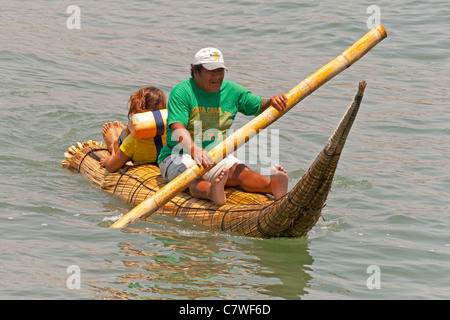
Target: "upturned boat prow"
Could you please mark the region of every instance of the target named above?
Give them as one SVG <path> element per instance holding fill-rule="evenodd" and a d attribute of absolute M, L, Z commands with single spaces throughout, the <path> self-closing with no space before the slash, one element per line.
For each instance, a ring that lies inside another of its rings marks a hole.
<path fill-rule="evenodd" d="M 226 188 L 227 201 L 225 205 L 219 206 L 207 200 L 201 200 L 194 198 L 186 191 L 176 196 L 159 209 L 156 213 L 177 216 L 181 216 L 210 228 L 233 232 L 244 236 L 265 238 L 280 237 L 303 237 L 316 223 L 320 216 L 332 184 L 335 171 L 343 148 L 353 122 L 359 109 L 366 83 L 362 81 L 359 85 L 359 90 L 327 144 L 312 165 L 296 185 L 283 197 L 275 201 L 270 196 L 245 192 L 238 189 Z M 100 166 L 99 159 L 111 155 L 103 143 L 91 140 L 71 146 L 65 154 L 64 167 L 76 170 L 84 175 L 95 185 L 135 206 L 160 190 L 165 184 L 157 166 L 151 165 L 127 166 L 114 173 L 108 173 L 104 168 Z"/>
<path fill-rule="evenodd" d="M 331 188 L 334 176 L 342 151 L 351 128 L 358 112 L 366 85 L 366 81 L 361 81 L 359 85 L 358 91 L 352 102 L 327 144 L 311 166 L 294 188 L 285 196 L 274 203 L 273 205 L 266 208 L 261 212 L 260 223 L 261 232 L 268 237 L 278 236 L 293 237 L 300 237 L 305 236 L 310 229 L 315 225 L 320 216 Z M 272 223 L 273 219 L 283 223 L 278 224 Z"/>

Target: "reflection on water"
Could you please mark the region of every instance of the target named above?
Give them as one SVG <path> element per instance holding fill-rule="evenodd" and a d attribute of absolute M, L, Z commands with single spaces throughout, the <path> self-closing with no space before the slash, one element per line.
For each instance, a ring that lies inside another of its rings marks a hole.
<path fill-rule="evenodd" d="M 131 233 L 148 235 L 148 242 L 124 243 L 118 244 L 126 272 L 118 277 L 117 281 L 102 288 L 96 287 L 102 299 L 129 299 L 133 298 L 156 299 L 265 299 L 270 298 L 297 299 L 303 295 L 311 277 L 309 273 L 313 260 L 308 251 L 306 240 L 284 239 L 264 240 L 199 231 L 161 230 L 126 229 Z"/>

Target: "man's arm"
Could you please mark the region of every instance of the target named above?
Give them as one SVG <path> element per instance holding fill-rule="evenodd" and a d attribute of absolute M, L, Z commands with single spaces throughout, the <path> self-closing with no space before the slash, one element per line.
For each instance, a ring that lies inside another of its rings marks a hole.
<path fill-rule="evenodd" d="M 126 155 L 119 149 L 115 155 L 110 157 L 102 158 L 100 160 L 100 164 L 103 168 L 104 166 L 108 172 L 115 172 L 128 162 L 128 161 L 132 159 Z"/>
<path fill-rule="evenodd" d="M 180 146 L 181 146 L 184 151 L 188 152 L 195 161 L 198 166 L 202 165 L 205 167 L 212 167 L 214 164 L 214 162 L 208 151 L 207 151 L 199 146 L 193 141 L 189 132 L 186 128 L 182 123 L 177 122 L 170 125 L 172 133 L 172 139 L 175 139 Z"/>
<path fill-rule="evenodd" d="M 261 111 L 262 112 L 272 105 L 276 110 L 282 111 L 286 109 L 288 100 L 286 96 L 283 94 L 278 94 L 270 98 L 266 99 L 262 99 L 260 107 Z"/>

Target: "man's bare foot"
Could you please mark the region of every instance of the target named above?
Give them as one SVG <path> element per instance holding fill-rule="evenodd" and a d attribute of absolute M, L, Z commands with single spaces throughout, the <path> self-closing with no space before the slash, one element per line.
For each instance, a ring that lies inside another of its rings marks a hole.
<path fill-rule="evenodd" d="M 274 165 L 271 169 L 271 178 L 270 183 L 272 191 L 272 193 L 275 199 L 279 199 L 287 193 L 288 185 L 288 175 L 285 169 L 279 165 Z"/>
<path fill-rule="evenodd" d="M 102 131 L 103 139 L 107 147 L 111 154 L 113 154 L 117 151 L 118 147 L 118 138 L 123 130 L 125 129 L 125 126 L 120 122 L 116 121 L 112 123 L 111 122 L 105 123 L 102 129 Z"/>
<path fill-rule="evenodd" d="M 224 189 L 225 188 L 225 184 L 228 178 L 228 174 L 229 170 L 225 169 L 217 176 L 213 182 L 211 182 L 211 185 L 209 193 L 209 197 L 211 201 L 218 205 L 222 205 L 226 203 L 226 197 Z"/>

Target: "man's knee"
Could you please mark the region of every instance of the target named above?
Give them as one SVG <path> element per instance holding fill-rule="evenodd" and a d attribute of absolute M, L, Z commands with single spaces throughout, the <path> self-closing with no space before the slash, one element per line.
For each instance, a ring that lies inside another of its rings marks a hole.
<path fill-rule="evenodd" d="M 242 179 L 246 179 L 245 178 L 246 173 L 251 172 L 251 169 L 244 164 L 240 163 L 236 163 L 230 168 L 229 173 L 227 184 L 231 186 L 237 186 L 241 184 Z"/>

